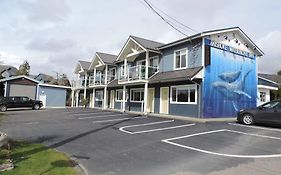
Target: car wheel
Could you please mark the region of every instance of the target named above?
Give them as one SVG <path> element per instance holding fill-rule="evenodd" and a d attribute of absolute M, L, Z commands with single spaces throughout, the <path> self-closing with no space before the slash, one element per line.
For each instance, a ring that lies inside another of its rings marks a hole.
<path fill-rule="evenodd" d="M 40 108 L 39 104 L 35 104 L 33 108 L 33 109 L 37 110 L 41 109 Z"/>
<path fill-rule="evenodd" d="M 245 114 L 242 116 L 242 120 L 243 124 L 250 125 L 254 124 L 254 117 L 250 114 Z"/>
<path fill-rule="evenodd" d="M 1 112 L 5 112 L 7 109 L 6 105 L 1 105 L 0 108 Z"/>

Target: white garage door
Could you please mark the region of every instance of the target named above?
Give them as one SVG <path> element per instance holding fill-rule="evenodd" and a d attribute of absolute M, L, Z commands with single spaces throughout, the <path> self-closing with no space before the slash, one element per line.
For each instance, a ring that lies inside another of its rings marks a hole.
<path fill-rule="evenodd" d="M 15 84 L 11 84 L 10 87 L 10 91 L 9 95 L 12 96 L 26 96 L 32 99 L 35 99 L 36 90 L 36 86 L 30 85 L 23 85 Z"/>

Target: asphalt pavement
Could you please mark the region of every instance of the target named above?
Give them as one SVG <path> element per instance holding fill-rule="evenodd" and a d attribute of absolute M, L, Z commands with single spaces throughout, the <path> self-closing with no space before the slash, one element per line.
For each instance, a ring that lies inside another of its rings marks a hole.
<path fill-rule="evenodd" d="M 281 175 L 281 129 L 277 127 L 261 126 L 246 126 L 235 123 L 221 122 L 217 122 L 199 123 L 160 118 L 95 109 L 70 108 L 68 109 L 48 109 L 36 111 L 32 110 L 17 110 L 7 111 L 6 115 L 0 125 L 0 131 L 7 133 L 9 137 L 19 140 L 26 140 L 34 142 L 42 143 L 52 148 L 65 152 L 82 164 L 90 175 L 191 175 L 222 175 L 253 174 L 257 175 L 270 174 Z"/>

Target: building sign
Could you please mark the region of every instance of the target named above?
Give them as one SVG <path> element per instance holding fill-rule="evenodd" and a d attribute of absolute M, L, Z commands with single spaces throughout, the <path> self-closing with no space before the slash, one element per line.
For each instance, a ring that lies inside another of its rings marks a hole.
<path fill-rule="evenodd" d="M 205 38 L 204 40 L 204 44 L 213 47 L 220 49 L 236 54 L 246 57 L 251 58 L 255 58 L 255 55 L 245 51 L 229 46 L 221 43 L 210 40 Z"/>

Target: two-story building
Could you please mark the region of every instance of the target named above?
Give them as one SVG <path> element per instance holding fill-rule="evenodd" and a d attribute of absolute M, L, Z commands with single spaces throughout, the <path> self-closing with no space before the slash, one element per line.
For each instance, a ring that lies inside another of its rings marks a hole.
<path fill-rule="evenodd" d="M 150 113 L 169 115 L 187 116 L 201 118 L 230 117 L 234 117 L 239 109 L 255 107 L 258 99 L 257 90 L 258 79 L 257 76 L 257 59 L 264 54 L 249 37 L 238 27 L 207 31 L 166 44 L 161 43 L 133 36 L 130 36 L 114 61 L 107 64 L 99 57 L 97 53 L 90 66 L 87 68 L 88 72 L 93 72 L 96 78 L 98 70 L 100 78 L 105 82 L 102 86 L 94 86 L 93 94 L 91 95 L 95 102 L 92 106 L 99 107 L 117 109 L 121 111 L 132 111 L 141 112 L 145 114 Z M 115 69 L 115 75 L 110 81 L 107 81 L 105 74 L 111 75 L 108 69 Z M 84 93 L 92 87 L 86 85 Z M 79 74 L 83 76 L 83 71 L 80 70 Z"/>

